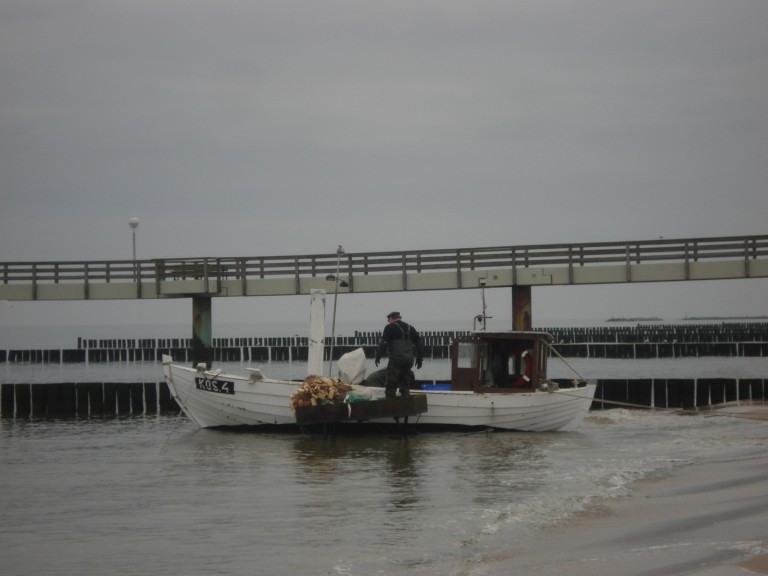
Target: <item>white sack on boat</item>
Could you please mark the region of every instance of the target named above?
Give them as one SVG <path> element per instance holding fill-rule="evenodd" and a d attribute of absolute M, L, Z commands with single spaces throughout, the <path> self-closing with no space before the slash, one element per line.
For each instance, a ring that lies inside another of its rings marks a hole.
<path fill-rule="evenodd" d="M 358 348 L 341 356 L 338 361 L 339 377 L 341 381 L 347 384 L 358 385 L 364 380 L 366 371 L 366 360 L 363 348 Z"/>

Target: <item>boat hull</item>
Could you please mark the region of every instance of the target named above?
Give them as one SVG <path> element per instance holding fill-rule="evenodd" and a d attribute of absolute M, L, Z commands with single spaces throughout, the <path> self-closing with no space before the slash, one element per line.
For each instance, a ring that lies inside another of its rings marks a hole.
<path fill-rule="evenodd" d="M 577 427 L 590 409 L 596 386 L 593 382 L 580 387 L 542 391 L 506 393 L 483 393 L 448 391 L 414 391 L 414 394 L 424 394 L 427 399 L 427 411 L 411 418 L 410 425 L 430 427 L 489 427 L 508 430 L 531 431 L 571 431 Z M 164 376 L 173 397 L 187 416 L 201 428 L 237 426 L 297 426 L 296 416 L 290 406 L 290 399 L 300 382 L 268 379 L 259 373 L 251 377 L 197 370 L 174 364 L 169 356 L 163 356 Z M 373 400 L 385 397 L 383 388 L 370 388 Z M 372 418 L 370 422 L 391 423 L 393 418 Z"/>

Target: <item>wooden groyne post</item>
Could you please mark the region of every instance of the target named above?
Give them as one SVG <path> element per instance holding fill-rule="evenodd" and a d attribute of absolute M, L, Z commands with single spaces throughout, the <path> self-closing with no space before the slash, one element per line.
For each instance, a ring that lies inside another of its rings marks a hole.
<path fill-rule="evenodd" d="M 4 384 L 0 385 L 0 412 L 3 418 L 34 418 L 47 419 L 70 418 L 99 418 L 169 414 L 177 414 L 181 411 L 173 399 L 165 382 L 133 383 L 105 383 L 86 383 Z"/>
<path fill-rule="evenodd" d="M 629 407 L 693 410 L 710 408 L 727 403 L 764 403 L 766 399 L 766 379 L 756 378 L 679 378 L 675 379 L 599 379 L 592 409 L 608 409 L 620 407 Z"/>
<path fill-rule="evenodd" d="M 78 418 L 88 419 L 158 415 L 178 415 L 180 411 L 165 382 L 131 383 L 92 383 L 0 384 L 0 413 L 4 419 L 55 419 Z M 621 408 L 646 408 L 680 410 L 704 410 L 728 403 L 766 403 L 767 379 L 691 378 L 687 379 L 598 379 L 598 386 L 591 410 L 602 410 Z M 556 379 L 566 392 L 570 381 Z M 435 383 L 423 380 L 419 383 Z"/>
<path fill-rule="evenodd" d="M 211 369 L 213 358 L 212 331 L 212 323 L 211 310 L 212 300 L 210 296 L 197 296 L 192 296 L 193 310 L 192 361 L 195 366 L 199 363 L 205 363 L 208 369 Z"/>

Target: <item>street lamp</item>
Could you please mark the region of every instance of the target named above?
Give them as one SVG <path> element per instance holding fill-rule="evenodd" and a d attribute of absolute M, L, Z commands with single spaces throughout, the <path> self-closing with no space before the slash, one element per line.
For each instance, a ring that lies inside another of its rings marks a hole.
<path fill-rule="evenodd" d="M 137 275 L 136 262 L 136 229 L 139 224 L 139 219 L 136 217 L 131 217 L 129 220 L 129 225 L 132 230 L 132 255 L 134 270 L 134 278 L 135 280 Z"/>
<path fill-rule="evenodd" d="M 338 279 L 339 285 L 338 283 L 339 287 L 345 288 L 349 287 L 349 283 L 346 280 L 339 278 L 332 274 L 328 274 L 325 279 L 327 280 L 325 281 L 337 281 Z"/>
<path fill-rule="evenodd" d="M 136 259 L 136 229 L 139 224 L 139 219 L 136 217 L 131 217 L 129 220 L 129 225 L 132 230 L 132 237 L 133 243 L 132 241 L 133 252 L 132 252 L 134 262 Z"/>

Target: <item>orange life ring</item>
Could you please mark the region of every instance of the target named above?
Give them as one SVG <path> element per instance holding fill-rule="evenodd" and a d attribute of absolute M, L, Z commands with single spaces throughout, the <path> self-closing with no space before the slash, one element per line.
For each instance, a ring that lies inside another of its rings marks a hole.
<path fill-rule="evenodd" d="M 512 383 L 512 386 L 517 387 L 523 387 L 529 385 L 531 381 L 533 372 L 533 357 L 527 349 L 520 354 L 520 359 L 524 362 L 525 368 L 522 375 Z"/>

